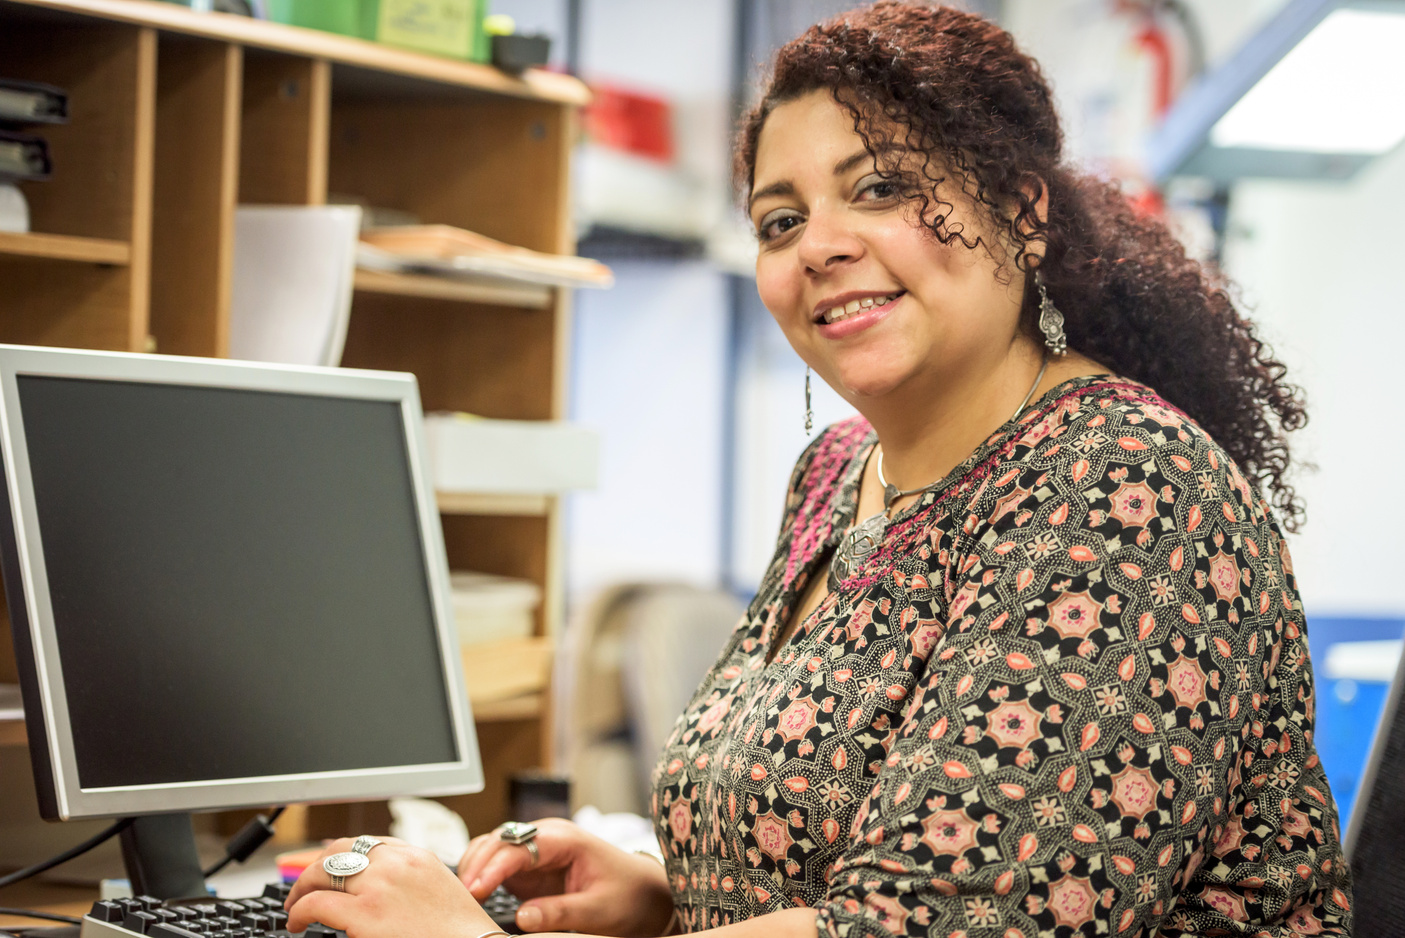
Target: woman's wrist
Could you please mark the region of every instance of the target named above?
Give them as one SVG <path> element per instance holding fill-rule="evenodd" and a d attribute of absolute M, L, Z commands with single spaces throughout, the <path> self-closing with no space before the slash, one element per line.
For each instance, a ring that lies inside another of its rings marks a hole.
<path fill-rule="evenodd" d="M 664 924 L 653 932 L 660 938 L 676 935 L 681 932 L 679 914 L 674 904 L 672 891 L 669 887 L 665 861 L 656 853 L 646 850 L 634 850 L 635 855 L 647 859 L 651 868 L 656 871 L 655 894 L 655 907 L 660 914 L 659 918 Z M 667 917 L 663 918 L 665 912 Z"/>

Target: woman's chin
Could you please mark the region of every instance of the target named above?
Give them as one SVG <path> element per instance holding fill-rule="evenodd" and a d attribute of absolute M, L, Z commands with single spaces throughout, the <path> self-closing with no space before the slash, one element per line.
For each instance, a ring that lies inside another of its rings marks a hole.
<path fill-rule="evenodd" d="M 896 379 L 893 374 L 860 374 L 848 376 L 841 375 L 842 395 L 860 407 L 866 402 L 879 402 L 898 390 L 903 382 Z"/>

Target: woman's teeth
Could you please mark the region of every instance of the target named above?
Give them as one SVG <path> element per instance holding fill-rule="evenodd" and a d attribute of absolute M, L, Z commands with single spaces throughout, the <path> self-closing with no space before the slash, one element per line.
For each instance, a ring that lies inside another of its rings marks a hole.
<path fill-rule="evenodd" d="M 884 296 L 868 297 L 851 301 L 841 306 L 836 306 L 826 310 L 822 313 L 822 318 L 825 323 L 830 324 L 842 321 L 870 308 L 887 304 L 902 294 L 898 293 Z"/>

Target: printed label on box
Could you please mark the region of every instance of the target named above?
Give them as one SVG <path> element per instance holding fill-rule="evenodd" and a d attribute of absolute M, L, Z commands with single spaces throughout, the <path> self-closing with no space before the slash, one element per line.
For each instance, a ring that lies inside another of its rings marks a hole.
<path fill-rule="evenodd" d="M 477 0 L 380 0 L 377 39 L 386 43 L 461 58 L 469 58 L 472 53 Z"/>

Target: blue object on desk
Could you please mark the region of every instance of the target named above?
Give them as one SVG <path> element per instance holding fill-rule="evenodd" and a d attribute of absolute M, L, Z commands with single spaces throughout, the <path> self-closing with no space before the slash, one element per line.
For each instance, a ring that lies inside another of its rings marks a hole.
<path fill-rule="evenodd" d="M 1348 643 L 1399 640 L 1405 633 L 1405 619 L 1309 616 L 1307 631 L 1316 684 L 1316 717 L 1314 741 L 1339 810 L 1341 831 L 1345 831 L 1389 689 L 1389 680 L 1366 679 L 1350 673 L 1333 674 L 1327 666 L 1332 646 Z"/>

